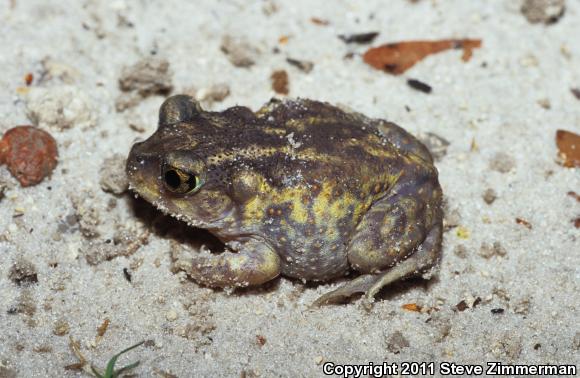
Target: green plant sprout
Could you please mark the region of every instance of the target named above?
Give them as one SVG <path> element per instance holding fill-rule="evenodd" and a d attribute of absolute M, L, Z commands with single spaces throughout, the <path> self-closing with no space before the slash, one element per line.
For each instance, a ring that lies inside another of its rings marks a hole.
<path fill-rule="evenodd" d="M 125 366 L 117 370 L 114 369 L 116 363 L 118 358 L 123 354 L 131 350 L 136 348 L 144 343 L 146 341 L 142 341 L 138 343 L 125 349 L 111 358 L 108 363 L 104 374 L 99 373 L 92 365 L 91 367 L 92 371 L 95 376 L 99 378 L 117 378 L 120 374 L 125 372 L 136 367 L 140 364 L 140 361 L 137 361 L 131 364 Z"/>

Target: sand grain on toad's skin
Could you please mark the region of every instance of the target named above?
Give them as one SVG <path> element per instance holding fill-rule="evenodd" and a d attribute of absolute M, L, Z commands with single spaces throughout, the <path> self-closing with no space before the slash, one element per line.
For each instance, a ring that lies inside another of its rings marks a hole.
<path fill-rule="evenodd" d="M 381 120 L 374 120 L 357 113 L 344 111 L 329 104 L 310 100 L 273 100 L 254 114 L 248 108 L 236 107 L 220 112 L 205 112 L 191 97 L 181 95 L 170 98 L 161 106 L 158 129 L 149 139 L 133 146 L 126 165 L 131 187 L 146 200 L 163 208 L 164 212 L 209 231 L 223 241 L 230 250 L 218 255 L 195 256 L 188 271 L 195 279 L 209 286 L 220 287 L 258 285 L 274 278 L 280 274 L 309 281 L 323 281 L 342 276 L 351 268 L 362 274 L 342 287 L 321 297 L 319 304 L 335 301 L 359 292 L 366 292 L 369 299 L 382 287 L 398 279 L 425 271 L 437 264 L 441 249 L 441 191 L 431 157 L 425 146 L 397 125 Z"/>

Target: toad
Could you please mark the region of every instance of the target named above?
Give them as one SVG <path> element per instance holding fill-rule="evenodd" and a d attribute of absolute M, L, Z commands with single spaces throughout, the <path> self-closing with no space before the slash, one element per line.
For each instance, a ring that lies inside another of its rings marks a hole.
<path fill-rule="evenodd" d="M 197 253 L 186 270 L 196 282 L 212 287 L 242 287 L 262 284 L 280 275 L 308 281 L 328 281 L 354 271 L 358 274 L 336 289 L 321 296 L 314 305 L 340 301 L 362 292 L 370 302 L 381 288 L 400 279 L 429 271 L 439 263 L 442 239 L 442 192 L 432 157 L 424 145 L 402 128 L 386 120 L 374 119 L 321 102 L 304 99 L 292 100 L 272 100 L 256 112 L 240 105 L 220 112 L 205 111 L 190 96 L 178 95 L 169 98 L 161 105 L 158 127 L 155 133 L 145 141 L 134 145 L 129 154 L 126 169 L 133 190 L 161 210 L 193 226 L 207 230 L 223 242 L 226 250 L 221 253 Z"/>

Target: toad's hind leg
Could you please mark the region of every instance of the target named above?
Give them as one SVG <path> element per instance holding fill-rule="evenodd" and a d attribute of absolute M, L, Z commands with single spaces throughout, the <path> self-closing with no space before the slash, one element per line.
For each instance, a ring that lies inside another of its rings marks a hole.
<path fill-rule="evenodd" d="M 384 287 L 400 279 L 411 276 L 423 273 L 434 267 L 439 261 L 442 238 L 442 225 L 439 223 L 433 227 L 423 242 L 418 248 L 416 252 L 410 257 L 391 268 L 387 269 L 384 273 L 380 274 L 378 278 L 366 292 L 366 299 L 370 302 L 374 301 L 374 296 Z"/>
<path fill-rule="evenodd" d="M 384 198 L 375 203 L 363 218 L 357 227 L 356 232 L 348 247 L 348 259 L 351 267 L 364 274 L 340 288 L 321 297 L 315 304 L 323 304 L 337 301 L 356 293 L 366 293 L 368 298 L 372 298 L 381 288 L 399 279 L 425 271 L 436 264 L 440 253 L 442 236 L 441 213 L 441 190 L 435 176 L 413 174 L 413 179 L 400 182 L 393 190 L 393 195 Z"/>
<path fill-rule="evenodd" d="M 426 238 L 414 254 L 405 260 L 390 268 L 381 273 L 373 274 L 364 274 L 333 291 L 326 293 L 317 299 L 312 305 L 314 307 L 326 304 L 338 302 L 346 299 L 357 293 L 365 293 L 367 303 L 372 303 L 376 294 L 384 287 L 403 278 L 422 273 L 433 267 L 438 261 L 442 237 L 442 225 L 439 223 L 433 227 Z"/>

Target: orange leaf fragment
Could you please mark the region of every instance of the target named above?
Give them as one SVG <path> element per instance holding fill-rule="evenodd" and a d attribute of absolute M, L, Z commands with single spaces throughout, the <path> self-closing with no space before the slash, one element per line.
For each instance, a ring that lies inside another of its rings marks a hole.
<path fill-rule="evenodd" d="M 526 220 L 518 217 L 519 218 L 515 218 L 516 223 L 522 225 L 531 230 L 532 228 L 532 224 Z"/>
<path fill-rule="evenodd" d="M 97 335 L 101 337 L 105 334 L 108 328 L 110 323 L 110 319 L 109 318 L 105 318 L 103 322 L 97 329 Z"/>
<path fill-rule="evenodd" d="M 557 130 L 556 135 L 556 143 L 559 151 L 558 155 L 560 159 L 559 163 L 565 167 L 571 168 L 572 167 L 580 167 L 580 135 L 568 131 L 562 130 Z"/>
<path fill-rule="evenodd" d="M 463 49 L 462 61 L 468 61 L 471 57 L 475 48 L 480 48 L 482 43 L 481 39 L 448 39 L 450 40 L 428 41 L 412 41 L 393 43 L 387 44 L 367 50 L 363 56 L 364 61 L 375 68 L 396 75 L 401 74 L 429 55 L 441 52 L 450 49 Z"/>
<path fill-rule="evenodd" d="M 283 35 L 279 37 L 278 42 L 283 45 L 288 43 L 290 37 L 286 35 Z"/>
<path fill-rule="evenodd" d="M 29 86 L 31 85 L 34 79 L 34 77 L 32 73 L 27 73 L 24 78 L 26 85 Z"/>
<path fill-rule="evenodd" d="M 325 26 L 329 25 L 330 22 L 327 20 L 316 17 L 311 17 L 310 21 L 316 25 Z"/>
<path fill-rule="evenodd" d="M 421 310 L 421 306 L 420 306 L 415 303 L 409 303 L 402 305 L 402 307 L 404 310 L 416 312 L 420 312 Z"/>

